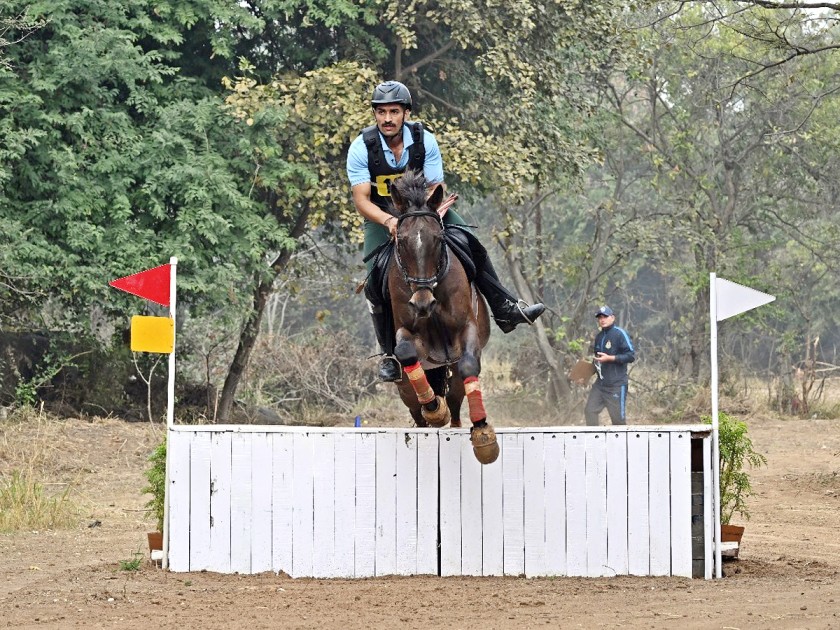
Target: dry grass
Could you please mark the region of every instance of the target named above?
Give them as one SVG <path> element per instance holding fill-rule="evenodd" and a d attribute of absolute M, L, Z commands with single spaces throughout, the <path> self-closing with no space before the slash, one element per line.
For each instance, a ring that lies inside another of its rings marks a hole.
<path fill-rule="evenodd" d="M 68 528 L 77 524 L 81 512 L 75 496 L 79 472 L 62 465 L 62 458 L 56 457 L 58 452 L 57 446 L 62 438 L 62 423 L 50 420 L 47 416 L 29 409 L 15 411 L 0 423 L 0 532 Z"/>
<path fill-rule="evenodd" d="M 72 501 L 70 485 L 63 485 L 63 490 L 56 494 L 48 492 L 36 473 L 30 469 L 25 471 L 13 470 L 11 475 L 0 478 L 0 533 L 7 533 L 24 530 L 56 529 L 73 527 L 78 521 L 78 510 Z"/>

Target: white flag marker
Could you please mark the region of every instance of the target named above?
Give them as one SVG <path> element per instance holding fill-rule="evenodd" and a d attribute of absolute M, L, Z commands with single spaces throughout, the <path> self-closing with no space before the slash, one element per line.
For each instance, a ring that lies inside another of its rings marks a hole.
<path fill-rule="evenodd" d="M 717 296 L 717 320 L 720 321 L 766 304 L 775 301 L 776 297 L 756 290 L 718 277 L 715 282 L 715 288 Z"/>
<path fill-rule="evenodd" d="M 770 295 L 721 278 L 716 278 L 716 274 L 710 272 L 710 326 L 711 372 L 712 443 L 714 501 L 713 506 L 713 514 L 715 537 L 715 577 L 722 578 L 721 554 L 720 491 L 719 432 L 718 403 L 718 365 L 717 322 L 766 304 L 775 300 L 775 296 Z M 707 578 L 711 577 L 707 570 Z"/>

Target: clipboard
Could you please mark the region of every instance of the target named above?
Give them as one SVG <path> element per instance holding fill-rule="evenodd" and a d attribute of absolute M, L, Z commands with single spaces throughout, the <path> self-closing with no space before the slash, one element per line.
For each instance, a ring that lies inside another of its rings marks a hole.
<path fill-rule="evenodd" d="M 574 383 L 578 385 L 584 386 L 588 384 L 592 376 L 597 372 L 594 363 L 588 359 L 580 359 L 572 368 L 569 374 L 569 379 Z"/>

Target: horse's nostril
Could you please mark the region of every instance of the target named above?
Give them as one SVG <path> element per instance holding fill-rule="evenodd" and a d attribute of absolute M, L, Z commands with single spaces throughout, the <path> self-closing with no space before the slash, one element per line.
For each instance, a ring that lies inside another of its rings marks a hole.
<path fill-rule="evenodd" d="M 429 316 L 434 308 L 437 301 L 430 291 L 422 290 L 414 293 L 408 302 L 410 307 L 415 311 L 415 316 L 423 318 Z"/>

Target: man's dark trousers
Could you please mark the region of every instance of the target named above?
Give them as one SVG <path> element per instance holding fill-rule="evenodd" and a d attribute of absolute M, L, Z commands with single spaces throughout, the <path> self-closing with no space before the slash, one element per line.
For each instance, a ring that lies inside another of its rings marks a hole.
<path fill-rule="evenodd" d="M 597 426 L 599 422 L 599 414 L 606 407 L 608 411 L 613 425 L 626 425 L 626 408 L 627 384 L 611 386 L 603 386 L 597 380 L 591 389 L 584 412 L 587 426 Z"/>

